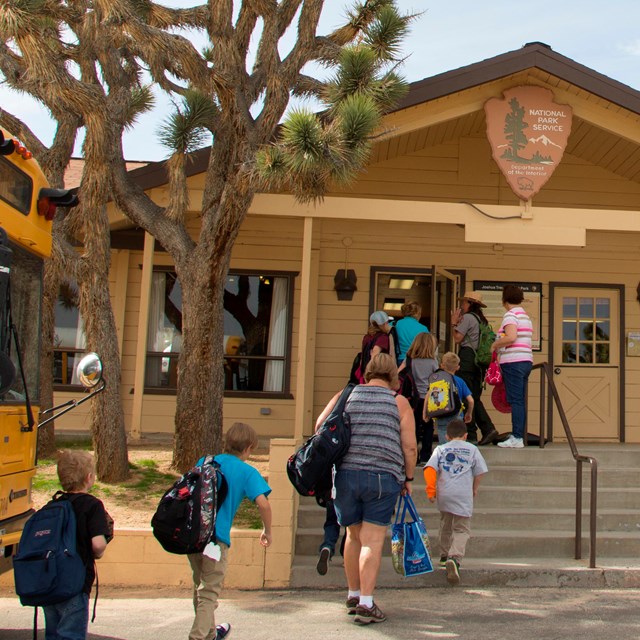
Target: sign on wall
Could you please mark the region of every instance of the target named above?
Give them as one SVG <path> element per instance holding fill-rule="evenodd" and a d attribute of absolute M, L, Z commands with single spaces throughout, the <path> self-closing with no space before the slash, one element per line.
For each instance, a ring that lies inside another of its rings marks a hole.
<path fill-rule="evenodd" d="M 534 351 L 541 351 L 542 285 L 540 283 L 529 283 L 498 281 L 474 281 L 474 290 L 482 292 L 483 301 L 488 307 L 482 311 L 496 333 L 501 325 L 505 310 L 502 304 L 502 288 L 508 284 L 515 284 L 523 290 L 525 297 L 522 306 L 530 317 L 533 327 L 532 347 Z"/>
<path fill-rule="evenodd" d="M 485 103 L 487 134 L 493 157 L 514 193 L 522 200 L 530 200 L 550 178 L 563 156 L 571 129 L 572 111 L 571 106 L 555 103 L 552 91 L 538 86 L 523 86 L 504 91 L 502 99 L 492 98 Z"/>

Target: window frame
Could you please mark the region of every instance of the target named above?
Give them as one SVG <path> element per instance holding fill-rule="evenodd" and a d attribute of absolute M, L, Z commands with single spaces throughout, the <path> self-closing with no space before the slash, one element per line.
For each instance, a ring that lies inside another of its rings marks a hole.
<path fill-rule="evenodd" d="M 288 314 L 286 331 L 285 356 L 242 356 L 247 360 L 284 361 L 284 374 L 283 388 L 282 392 L 265 391 L 224 390 L 224 398 L 233 398 L 293 399 L 290 386 L 292 363 L 292 342 L 295 280 L 299 273 L 295 271 L 288 271 L 264 269 L 240 269 L 230 268 L 226 276 L 253 276 L 258 277 L 262 275 L 287 278 Z M 178 393 L 176 388 L 161 388 L 144 386 L 144 395 L 155 395 L 174 396 Z M 161 353 L 145 351 L 145 368 L 147 357 L 179 357 L 178 353 Z M 153 272 L 175 272 L 175 267 L 168 265 L 154 265 Z"/>
<path fill-rule="evenodd" d="M 57 347 L 52 344 L 52 364 L 55 369 L 55 364 L 56 354 L 58 353 L 64 356 L 64 354 L 71 355 L 75 358 L 85 355 L 87 353 L 86 342 L 84 347 Z M 54 380 L 52 387 L 54 392 L 73 392 L 85 390 L 85 389 L 79 381 L 77 384 L 56 382 Z M 77 306 L 79 323 L 81 320 L 81 315 L 79 306 Z M 57 327 L 55 321 L 55 308 L 54 310 L 54 333 Z M 76 334 L 78 330 L 78 325 L 76 325 Z M 79 357 L 76 362 L 76 366 L 80 359 Z M 55 371 L 52 368 L 52 377 Z M 76 286 L 80 286 L 76 282 Z"/>

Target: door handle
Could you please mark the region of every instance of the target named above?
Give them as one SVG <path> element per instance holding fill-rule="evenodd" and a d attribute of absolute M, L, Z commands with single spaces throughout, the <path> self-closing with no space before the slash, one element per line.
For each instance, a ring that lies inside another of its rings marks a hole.
<path fill-rule="evenodd" d="M 559 367 L 555 367 L 554 370 L 554 374 L 559 375 L 561 372 L 561 368 Z"/>

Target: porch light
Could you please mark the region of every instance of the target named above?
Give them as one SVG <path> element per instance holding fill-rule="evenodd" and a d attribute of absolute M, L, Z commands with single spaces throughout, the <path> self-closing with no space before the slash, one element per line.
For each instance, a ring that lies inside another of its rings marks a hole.
<path fill-rule="evenodd" d="M 334 288 L 337 294 L 338 300 L 343 300 L 351 301 L 354 293 L 357 289 L 357 278 L 354 269 L 338 269 L 334 278 Z"/>

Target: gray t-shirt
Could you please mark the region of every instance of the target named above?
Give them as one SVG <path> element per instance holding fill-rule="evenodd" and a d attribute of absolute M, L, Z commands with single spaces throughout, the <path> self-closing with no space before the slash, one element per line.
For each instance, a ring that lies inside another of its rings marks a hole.
<path fill-rule="evenodd" d="M 467 313 L 463 315 L 461 320 L 455 329 L 464 336 L 464 337 L 461 343 L 461 347 L 468 346 L 475 350 L 478 348 L 480 335 L 479 321 L 474 314 Z"/>
<path fill-rule="evenodd" d="M 436 496 L 438 510 L 461 516 L 471 517 L 473 510 L 473 477 L 486 473 L 488 469 L 485 460 L 476 446 L 463 440 L 453 440 L 436 447 L 427 465 L 435 469 L 437 473 Z"/>
<path fill-rule="evenodd" d="M 428 380 L 429 376 L 439 368 L 438 360 L 427 358 L 416 358 L 411 360 L 411 370 L 420 399 L 425 398 L 429 384 Z"/>

